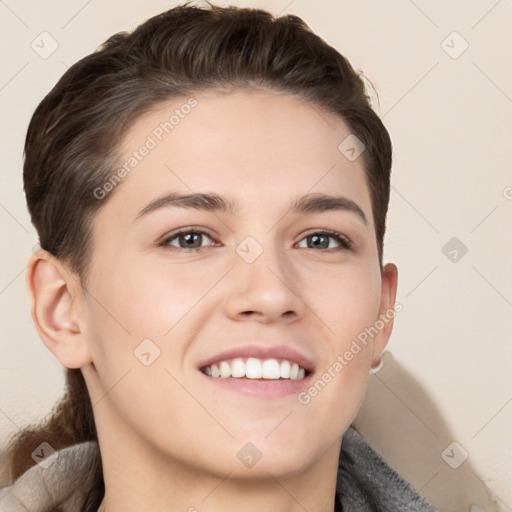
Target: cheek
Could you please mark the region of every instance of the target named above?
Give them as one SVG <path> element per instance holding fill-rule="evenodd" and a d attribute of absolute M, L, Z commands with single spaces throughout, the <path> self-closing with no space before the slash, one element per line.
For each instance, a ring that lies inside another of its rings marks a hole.
<path fill-rule="evenodd" d="M 361 265 L 356 267 L 342 268 L 336 273 L 327 273 L 316 278 L 322 280 L 322 293 L 317 293 L 318 297 L 313 305 L 319 316 L 330 329 L 333 342 L 337 351 L 344 351 L 352 341 L 360 335 L 364 336 L 365 329 L 372 325 L 378 317 L 381 293 L 380 280 L 376 270 L 368 270 L 369 266 Z"/>
<path fill-rule="evenodd" d="M 92 306 L 95 322 L 100 325 L 103 332 L 112 329 L 121 334 L 121 338 L 130 337 L 133 343 L 154 337 L 160 339 L 167 334 L 185 318 L 204 297 L 219 279 L 223 271 L 210 264 L 207 268 L 199 263 L 177 264 L 169 264 L 163 258 L 155 264 L 149 265 L 135 258 L 129 262 L 119 261 L 115 268 L 111 268 L 109 272 L 100 272 L 95 280 L 94 295 Z"/>
<path fill-rule="evenodd" d="M 131 274 L 124 282 L 122 286 L 126 294 L 130 294 L 127 298 L 130 304 L 130 310 L 129 319 L 138 318 L 147 315 L 154 321 L 158 320 L 166 325 L 168 329 L 181 319 L 199 303 L 217 283 L 229 268 L 228 264 L 221 260 L 205 262 L 201 260 L 183 263 L 171 263 L 163 257 L 152 261 L 153 264 L 141 263 L 138 271 Z"/>
<path fill-rule="evenodd" d="M 126 372 L 131 371 L 130 379 L 135 378 L 142 383 L 147 392 L 144 396 L 152 396 L 166 385 L 170 378 L 164 369 L 169 369 L 173 372 L 183 367 L 188 345 L 192 343 L 204 323 L 200 320 L 212 312 L 204 309 L 209 306 L 207 296 L 226 272 L 226 268 L 216 265 L 188 264 L 184 265 L 170 264 L 163 260 L 161 264 L 145 265 L 133 258 L 129 263 L 119 260 L 117 265 L 97 272 L 92 280 L 88 303 L 87 337 L 90 342 L 92 357 L 105 390 L 113 387 Z M 140 396 L 141 390 L 137 388 L 132 391 Z M 155 369 L 159 369 L 159 375 L 155 376 Z"/>
<path fill-rule="evenodd" d="M 315 305 L 315 310 L 327 328 L 326 332 L 330 340 L 329 349 L 325 354 L 312 393 L 323 394 L 319 401 L 324 401 L 324 407 L 328 410 L 339 408 L 339 414 L 349 414 L 357 410 L 365 392 L 371 363 L 373 341 L 371 329 L 378 317 L 381 289 L 380 272 L 377 266 L 372 269 L 371 265 L 362 265 L 349 268 L 341 268 L 334 274 L 316 276 L 323 281 L 325 293 L 318 294 L 318 300 Z"/>

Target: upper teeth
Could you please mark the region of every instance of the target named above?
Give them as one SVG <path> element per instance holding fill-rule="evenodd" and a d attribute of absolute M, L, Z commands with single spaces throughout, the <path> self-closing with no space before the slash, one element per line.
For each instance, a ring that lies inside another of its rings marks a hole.
<path fill-rule="evenodd" d="M 255 358 L 249 358 L 245 360 L 241 358 L 237 358 L 227 361 L 223 361 L 204 368 L 203 372 L 210 376 L 225 378 L 236 378 L 263 379 L 281 379 L 299 380 L 304 378 L 306 373 L 304 368 L 300 367 L 297 363 L 287 360 L 267 359 L 263 360 Z"/>

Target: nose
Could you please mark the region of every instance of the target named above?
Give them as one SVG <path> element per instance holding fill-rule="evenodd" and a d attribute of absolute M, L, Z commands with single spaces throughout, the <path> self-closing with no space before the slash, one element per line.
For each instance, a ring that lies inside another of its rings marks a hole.
<path fill-rule="evenodd" d="M 303 317 L 306 307 L 300 295 L 299 285 L 300 281 L 290 261 L 286 261 L 286 256 L 277 251 L 266 248 L 256 260 L 250 263 L 238 255 L 235 255 L 235 268 L 230 274 L 229 292 L 225 295 L 224 306 L 226 315 L 232 319 L 239 321 L 256 321 L 265 324 L 282 321 L 289 323 L 294 322 Z"/>

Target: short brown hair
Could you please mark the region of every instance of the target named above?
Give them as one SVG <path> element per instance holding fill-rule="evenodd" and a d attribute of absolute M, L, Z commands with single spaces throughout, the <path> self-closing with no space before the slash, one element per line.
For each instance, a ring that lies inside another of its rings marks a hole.
<path fill-rule="evenodd" d="M 156 104 L 176 96 L 191 95 L 206 88 L 263 87 L 298 95 L 330 112 L 340 115 L 365 146 L 363 156 L 372 205 L 379 257 L 381 265 L 386 216 L 389 198 L 391 159 L 391 143 L 387 130 L 372 108 L 362 79 L 342 55 L 309 29 L 303 20 L 293 15 L 274 18 L 269 12 L 250 8 L 222 7 L 199 8 L 185 4 L 151 18 L 131 33 L 119 33 L 111 37 L 95 52 L 71 66 L 36 109 L 29 126 L 25 147 L 24 186 L 31 219 L 38 233 L 41 247 L 64 261 L 83 279 L 92 255 L 90 219 L 106 201 L 95 198 L 94 190 L 106 182 L 119 164 L 118 146 L 122 137 L 138 117 Z"/>

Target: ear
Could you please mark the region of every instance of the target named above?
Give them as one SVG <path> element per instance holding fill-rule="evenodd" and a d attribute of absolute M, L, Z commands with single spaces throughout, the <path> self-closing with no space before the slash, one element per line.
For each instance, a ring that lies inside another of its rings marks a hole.
<path fill-rule="evenodd" d="M 66 368 L 80 368 L 92 361 L 81 324 L 85 321 L 81 312 L 81 307 L 83 295 L 78 277 L 47 251 L 40 250 L 30 256 L 26 276 L 26 286 L 29 295 L 31 314 L 39 336 L 58 361 Z"/>
<path fill-rule="evenodd" d="M 378 334 L 374 337 L 373 344 L 372 362 L 371 367 L 373 369 L 378 368 L 381 363 L 381 355 L 385 348 L 389 340 L 393 326 L 395 313 L 399 311 L 398 306 L 395 311 L 395 305 L 397 289 L 398 271 L 397 267 L 393 263 L 388 263 L 383 267 L 382 274 L 381 299 L 378 317 L 376 320 L 376 326 L 379 330 Z"/>

